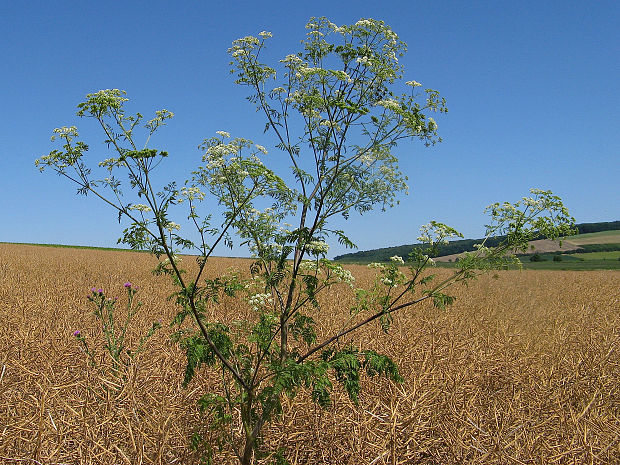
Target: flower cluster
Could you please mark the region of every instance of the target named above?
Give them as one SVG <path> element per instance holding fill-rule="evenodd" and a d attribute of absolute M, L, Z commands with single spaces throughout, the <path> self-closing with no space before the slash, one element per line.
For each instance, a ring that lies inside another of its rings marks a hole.
<path fill-rule="evenodd" d="M 432 220 L 429 224 L 423 225 L 420 229 L 421 235 L 417 238 L 420 242 L 428 244 L 432 246 L 436 244 L 446 244 L 449 242 L 448 238 L 461 238 L 464 236 L 453 228 L 441 223 Z"/>
<path fill-rule="evenodd" d="M 270 256 L 276 256 L 282 254 L 283 247 L 281 244 L 273 243 L 262 243 L 260 244 L 252 243 L 247 247 L 251 253 L 251 258 L 258 258 L 265 255 Z"/>
<path fill-rule="evenodd" d="M 76 126 L 72 126 L 68 127 L 64 126 L 60 128 L 55 128 L 53 131 L 54 135 L 51 136 L 51 142 L 55 141 L 57 137 L 64 138 L 69 140 L 74 137 L 78 137 L 78 131 Z"/>
<path fill-rule="evenodd" d="M 332 268 L 331 267 L 331 272 L 338 280 L 340 282 L 347 284 L 352 288 L 354 283 L 355 279 L 351 272 L 340 265 L 338 265 Z"/>
<path fill-rule="evenodd" d="M 283 59 L 279 61 L 287 66 L 292 68 L 296 68 L 304 64 L 304 61 L 298 56 L 294 54 L 289 54 Z"/>
<path fill-rule="evenodd" d="M 344 82 L 350 83 L 354 82 L 349 74 L 342 70 L 332 70 L 331 73 L 332 74 L 338 79 Z"/>
<path fill-rule="evenodd" d="M 174 264 L 178 264 L 182 262 L 182 259 L 178 256 L 173 254 L 172 256 L 172 260 Z M 170 260 L 169 258 L 165 258 L 161 263 L 165 265 L 170 264 Z"/>
<path fill-rule="evenodd" d="M 174 222 L 167 222 L 164 226 L 164 228 L 170 232 L 177 230 L 180 230 L 181 226 L 178 224 Z"/>
<path fill-rule="evenodd" d="M 200 190 L 199 188 L 194 186 L 190 187 L 185 187 L 185 186 L 181 188 L 180 194 L 183 197 L 178 200 L 180 204 L 185 198 L 191 201 L 196 200 L 202 201 L 205 197 L 205 193 Z"/>
<path fill-rule="evenodd" d="M 322 68 L 311 67 L 307 67 L 303 66 L 298 68 L 297 72 L 301 75 L 306 76 L 314 74 L 316 74 L 322 71 Z"/>
<path fill-rule="evenodd" d="M 369 167 L 370 166 L 377 161 L 377 158 L 369 153 L 365 153 L 359 157 L 359 161 L 365 166 Z"/>
<path fill-rule="evenodd" d="M 317 262 L 314 260 L 303 260 L 299 265 L 299 270 L 303 273 L 309 273 L 313 274 L 321 271 L 319 266 Z"/>
<path fill-rule="evenodd" d="M 402 111 L 401 105 L 397 100 L 391 99 L 387 98 L 389 99 L 384 99 L 377 101 L 375 105 L 377 106 L 381 106 L 387 109 L 391 110 L 395 112 L 398 112 Z"/>
<path fill-rule="evenodd" d="M 337 131 L 338 131 L 341 129 L 338 123 L 333 121 L 328 120 L 324 120 L 319 123 L 321 127 L 322 126 L 325 126 L 333 129 Z"/>
<path fill-rule="evenodd" d="M 151 207 L 147 206 L 149 205 L 139 204 L 134 204 L 128 207 L 129 210 L 135 210 L 143 212 L 148 212 L 152 211 Z"/>
<path fill-rule="evenodd" d="M 370 20 L 366 19 L 360 19 L 360 20 L 356 22 L 355 26 L 363 28 L 369 28 L 373 26 L 374 24 L 374 22 Z"/>
<path fill-rule="evenodd" d="M 401 284 L 403 284 L 406 280 L 405 274 L 399 271 L 397 265 L 393 265 L 388 267 L 381 271 L 381 275 L 380 282 L 386 286 L 391 287 L 396 287 Z"/>
<path fill-rule="evenodd" d="M 258 293 L 253 295 L 248 299 L 248 303 L 249 303 L 253 310 L 257 311 L 262 308 L 273 303 L 273 299 L 271 294 L 265 293 Z"/>
<path fill-rule="evenodd" d="M 349 29 L 345 26 L 338 26 L 335 24 L 330 22 L 329 25 L 335 33 L 341 34 L 344 35 L 348 32 Z"/>
<path fill-rule="evenodd" d="M 328 252 L 329 248 L 328 244 L 322 241 L 312 241 L 304 245 L 304 249 L 309 253 L 313 255 L 324 255 Z"/>
<path fill-rule="evenodd" d="M 98 166 L 108 169 L 110 172 L 116 167 L 120 166 L 122 161 L 118 158 L 108 158 L 98 163 Z"/>

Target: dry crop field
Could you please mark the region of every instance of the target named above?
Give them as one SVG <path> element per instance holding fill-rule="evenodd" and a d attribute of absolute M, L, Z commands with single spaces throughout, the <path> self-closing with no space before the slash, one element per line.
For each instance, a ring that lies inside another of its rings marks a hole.
<path fill-rule="evenodd" d="M 458 301 L 445 311 L 425 305 L 403 311 L 388 335 L 366 328 L 359 336 L 359 345 L 392 355 L 406 381 L 399 385 L 382 379 L 365 379 L 358 407 L 337 389 L 331 407 L 325 411 L 312 404 L 306 392 L 285 403 L 285 415 L 266 430 L 265 445 L 283 450 L 292 464 L 620 464 L 620 272 L 506 271 L 454 289 Z M 123 296 L 123 283 L 128 280 L 141 287 L 137 298 L 144 303 L 129 335 L 134 341 L 158 318 L 169 322 L 176 310 L 165 298 L 173 289 L 164 277 L 154 277 L 150 271 L 157 261 L 146 254 L 0 244 L 0 462 L 15 464 L 190 464 L 199 462 L 188 448 L 189 438 L 201 422 L 195 401 L 215 379 L 203 370 L 186 389 L 181 386 L 184 354 L 168 337 L 172 331 L 166 324 L 150 341 L 144 353 L 138 357 L 121 392 L 111 395 L 110 380 L 89 365 L 72 333 L 79 328 L 92 344 L 101 334 L 85 296 L 93 285 Z M 323 298 L 322 306 L 329 318 L 323 318 L 319 330 L 327 334 L 347 315 L 352 292 L 346 286 Z M 229 300 L 212 311 L 228 322 L 247 309 Z M 218 258 L 212 262 L 214 273 L 233 265 L 248 270 L 249 261 Z M 371 278 L 368 268 L 350 267 L 360 282 Z M 234 463 L 233 458 L 224 454 L 217 463 Z"/>

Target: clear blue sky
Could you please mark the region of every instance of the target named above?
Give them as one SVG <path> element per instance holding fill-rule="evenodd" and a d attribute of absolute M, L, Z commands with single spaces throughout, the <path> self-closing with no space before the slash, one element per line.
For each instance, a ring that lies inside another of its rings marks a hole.
<path fill-rule="evenodd" d="M 106 88 L 126 89 L 131 100 L 128 110 L 147 114 L 164 107 L 176 115 L 154 145 L 171 153 L 166 172 L 180 181 L 201 158 L 196 145 L 219 129 L 268 145 L 270 139 L 262 134 L 263 120 L 244 99 L 246 90 L 235 85 L 228 71 L 228 48 L 234 39 L 266 30 L 274 34 L 270 47 L 275 59 L 297 50 L 310 16 L 326 16 L 337 24 L 353 23 L 364 16 L 384 20 L 410 47 L 404 59 L 405 77 L 441 91 L 451 112 L 437 119 L 444 143 L 428 149 L 417 143 L 402 144 L 398 149 L 403 169 L 410 179 L 410 195 L 401 199 L 401 205 L 385 213 L 378 211 L 348 220 L 351 236 L 361 250 L 416 242 L 419 226 L 434 218 L 458 228 L 469 238 L 483 234 L 483 208 L 492 201 L 517 200 L 532 187 L 549 189 L 562 196 L 578 222 L 620 220 L 620 91 L 620 2 L 614 1 L 371 1 L 252 2 L 180 1 L 60 1 L 1 2 L 0 14 L 2 71 L 0 75 L 2 102 L 0 113 L 0 210 L 3 220 L 0 241 L 114 246 L 121 231 L 114 212 L 93 198 L 77 196 L 71 183 L 50 173 L 39 174 L 32 161 L 54 149 L 49 138 L 54 127 L 76 124 L 90 144 L 93 160 L 104 158 L 104 147 L 92 121 L 75 118 L 75 106 L 87 93 Z M 335 245 L 329 255 L 345 252 Z"/>

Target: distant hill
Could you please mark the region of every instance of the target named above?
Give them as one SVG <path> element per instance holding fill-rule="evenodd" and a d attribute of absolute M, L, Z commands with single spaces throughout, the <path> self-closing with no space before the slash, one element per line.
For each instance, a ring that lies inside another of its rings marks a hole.
<path fill-rule="evenodd" d="M 403 257 L 407 257 L 414 248 L 424 248 L 425 244 L 410 244 L 406 245 L 375 249 L 344 254 L 334 257 L 334 260 L 339 261 L 368 263 L 369 262 L 383 262 L 388 261 L 391 256 L 397 255 Z M 474 244 L 478 244 L 482 242 L 483 238 L 477 239 L 468 239 L 452 241 L 440 248 L 437 257 L 445 257 L 447 261 L 449 257 L 465 252 L 474 251 Z M 620 221 L 614 221 L 610 222 L 586 223 L 576 224 L 576 226 L 580 234 L 599 233 L 605 231 L 618 231 L 620 238 Z M 549 252 L 557 250 L 568 251 L 572 251 L 580 249 L 581 245 L 579 240 L 572 241 L 568 240 L 564 243 L 562 249 L 551 244 L 551 241 L 540 240 L 532 243 L 540 252 Z M 619 242 L 613 239 L 615 234 L 609 234 L 599 239 L 593 237 L 588 244 L 599 243 Z M 492 246 L 498 245 L 506 237 L 499 236 L 487 239 L 487 245 Z M 575 239 L 580 236 L 573 236 Z M 598 240 L 602 242 L 595 242 Z M 611 239 L 607 238 L 608 235 Z"/>

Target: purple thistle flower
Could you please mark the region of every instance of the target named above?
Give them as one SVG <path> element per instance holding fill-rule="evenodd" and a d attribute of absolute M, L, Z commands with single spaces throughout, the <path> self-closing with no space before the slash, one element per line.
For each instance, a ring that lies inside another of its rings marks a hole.
<path fill-rule="evenodd" d="M 76 330 L 75 332 L 74 330 L 73 336 L 75 337 L 79 337 L 81 333 L 81 331 L 80 330 Z"/>
<path fill-rule="evenodd" d="M 98 289 L 98 292 L 100 295 L 103 294 L 103 289 L 99 288 L 101 289 Z"/>
<path fill-rule="evenodd" d="M 124 285 L 125 288 L 131 288 L 132 286 L 133 285 L 129 282 L 126 282 Z"/>

